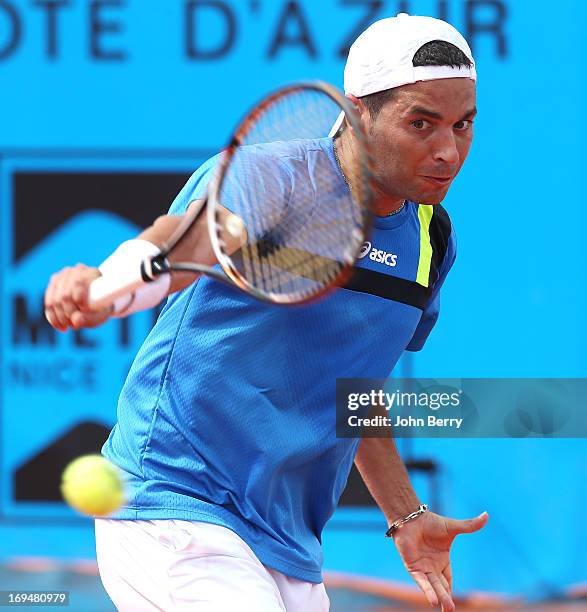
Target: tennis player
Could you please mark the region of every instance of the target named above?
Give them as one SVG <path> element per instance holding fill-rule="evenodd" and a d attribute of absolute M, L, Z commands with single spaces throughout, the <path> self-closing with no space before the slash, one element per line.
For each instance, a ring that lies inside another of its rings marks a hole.
<path fill-rule="evenodd" d="M 217 159 L 212 159 L 196 171 L 166 214 L 134 240 L 124 244 L 98 269 L 79 265 L 52 276 L 45 297 L 47 319 L 58 330 L 93 326 L 156 304 L 170 294 L 158 321 L 136 357 L 119 399 L 117 422 L 102 452 L 123 470 L 128 482 L 129 500 L 112 518 L 96 520 L 97 557 L 103 584 L 119 610 L 285 611 L 308 612 L 329 610 L 329 602 L 322 581 L 321 533 L 342 494 L 353 460 L 385 516 L 404 565 L 432 605 L 454 610 L 449 552 L 455 536 L 480 530 L 489 518 L 486 513 L 469 520 L 448 519 L 427 510 L 414 492 L 392 439 L 337 439 L 335 432 L 335 380 L 342 377 L 387 377 L 404 351 L 420 351 L 438 317 L 440 289 L 454 261 L 457 244 L 450 219 L 440 204 L 470 151 L 476 108 L 476 73 L 471 51 L 463 37 L 450 25 L 434 18 L 401 15 L 372 24 L 352 45 L 345 70 L 345 91 L 357 108 L 373 148 L 377 214 L 369 243 L 365 244 L 356 265 L 366 270 L 369 281 L 338 289 L 326 300 L 297 309 L 266 305 L 211 279 L 177 275 L 140 288 L 130 300 L 98 313 L 87 312 L 87 288 L 109 266 L 123 265 L 130 253 L 155 249 L 166 241 L 191 201 L 203 197 Z M 325 164 L 337 172 L 341 188 L 345 188 L 345 171 L 354 153 L 348 131 L 342 122 L 328 138 L 280 145 L 278 153 L 262 161 L 274 168 L 273 179 L 282 182 L 285 191 L 309 184 L 320 185 L 314 174 Z M 190 235 L 177 259 L 215 262 L 203 219 Z"/>

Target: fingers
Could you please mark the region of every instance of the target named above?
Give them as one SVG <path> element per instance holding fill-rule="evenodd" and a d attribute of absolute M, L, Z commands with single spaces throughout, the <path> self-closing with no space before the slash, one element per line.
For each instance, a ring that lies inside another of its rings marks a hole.
<path fill-rule="evenodd" d="M 452 597 L 452 570 L 450 565 L 447 565 L 445 569 L 443 570 L 442 574 L 445 578 L 448 584 L 448 590 Z"/>
<path fill-rule="evenodd" d="M 69 309 L 70 307 L 63 298 L 63 293 L 67 283 L 67 279 L 71 272 L 71 268 L 66 268 L 59 273 L 52 276 L 45 297 L 45 312 L 47 319 L 51 325 L 60 331 L 67 331 L 69 318 L 66 313 L 66 308 Z"/>
<path fill-rule="evenodd" d="M 70 287 L 71 297 L 72 301 L 80 312 L 89 312 L 89 307 L 88 303 L 89 295 L 89 282 L 87 278 L 81 278 L 77 277 L 72 279 L 72 282 Z"/>
<path fill-rule="evenodd" d="M 450 595 L 451 595 L 451 591 L 447 580 L 445 576 L 442 573 L 438 575 L 438 577 L 445 591 Z"/>
<path fill-rule="evenodd" d="M 90 328 L 96 328 L 107 320 L 108 316 L 102 311 L 95 313 L 84 313 L 77 311 L 71 315 L 71 326 L 73 329 Z"/>
<path fill-rule="evenodd" d="M 94 327 L 104 322 L 109 317 L 109 311 L 91 312 L 88 307 L 88 291 L 91 281 L 100 276 L 99 270 L 79 264 L 73 268 L 66 268 L 51 277 L 50 281 L 45 294 L 45 315 L 50 324 L 60 331 L 65 331 L 70 328 L 78 329 L 82 327 Z"/>
<path fill-rule="evenodd" d="M 443 612 L 452 612 L 456 609 L 454 603 L 447 589 L 448 584 L 445 578 L 442 574 L 438 575 L 431 573 L 426 575 L 430 584 L 434 590 Z"/>
<path fill-rule="evenodd" d="M 452 612 L 456 609 L 452 597 L 452 575 L 450 580 L 443 574 L 436 575 L 435 573 L 412 572 L 412 576 L 426 597 L 429 604 L 433 607 L 441 606 L 443 612 Z M 448 568 L 450 573 L 450 566 Z"/>
<path fill-rule="evenodd" d="M 412 577 L 423 592 L 429 604 L 433 607 L 439 606 L 439 600 L 436 594 L 435 590 L 432 586 L 426 574 L 419 572 L 412 572 Z"/>

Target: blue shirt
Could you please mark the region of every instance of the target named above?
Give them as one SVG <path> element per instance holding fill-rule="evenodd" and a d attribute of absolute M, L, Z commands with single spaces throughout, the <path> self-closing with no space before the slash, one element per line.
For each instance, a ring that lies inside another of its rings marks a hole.
<path fill-rule="evenodd" d="M 321 582 L 321 531 L 338 503 L 354 459 L 359 440 L 336 438 L 335 392 L 337 378 L 387 377 L 405 349 L 419 351 L 438 317 L 439 289 L 456 256 L 454 234 L 444 209 L 408 202 L 402 211 L 390 217 L 377 217 L 368 243 L 364 244 L 353 281 L 321 301 L 306 306 L 288 307 L 267 305 L 205 276 L 169 298 L 159 318 L 133 363 L 119 400 L 118 421 L 103 449 L 104 455 L 124 470 L 128 481 L 128 502 L 113 518 L 124 519 L 179 519 L 211 522 L 233 530 L 248 543 L 261 562 L 289 576 L 312 582 Z M 275 167 L 272 180 L 281 181 L 283 192 L 293 191 L 311 181 L 319 185 L 314 174 L 326 165 L 338 172 L 339 189 L 347 189 L 334 157 L 330 138 L 259 146 L 255 150 L 255 166 Z M 191 200 L 203 195 L 216 161 L 213 157 L 194 174 L 171 207 L 171 213 L 182 213 Z"/>

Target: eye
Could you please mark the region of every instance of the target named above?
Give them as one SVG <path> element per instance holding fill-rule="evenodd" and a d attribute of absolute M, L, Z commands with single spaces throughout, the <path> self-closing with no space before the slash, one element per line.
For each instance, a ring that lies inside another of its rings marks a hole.
<path fill-rule="evenodd" d="M 473 124 L 473 120 L 462 120 L 453 125 L 458 131 L 466 131 L 472 128 Z"/>
<path fill-rule="evenodd" d="M 422 131 L 426 129 L 431 125 L 430 122 L 422 119 L 418 119 L 411 122 L 411 124 L 416 130 L 421 131 Z"/>

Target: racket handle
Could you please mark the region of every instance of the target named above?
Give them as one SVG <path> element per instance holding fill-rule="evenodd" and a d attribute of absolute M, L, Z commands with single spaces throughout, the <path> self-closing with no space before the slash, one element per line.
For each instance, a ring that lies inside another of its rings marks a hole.
<path fill-rule="evenodd" d="M 145 285 L 145 281 L 141 272 L 142 266 L 123 267 L 118 271 L 110 270 L 102 276 L 94 280 L 90 285 L 89 289 L 88 304 L 92 310 L 98 311 L 113 305 L 119 297 L 129 296 L 140 287 Z"/>
<path fill-rule="evenodd" d="M 145 274 L 145 270 L 150 270 L 154 260 L 161 252 L 160 248 L 148 241 L 139 238 L 126 241 L 119 246 L 116 251 L 105 260 L 99 267 L 102 276 L 92 282 L 89 289 L 88 303 L 92 310 L 101 310 L 114 305 L 114 313 L 120 311 L 127 307 L 133 293 L 150 281 L 156 280 L 154 276 Z M 123 298 L 120 304 L 116 303 L 119 298 Z"/>

